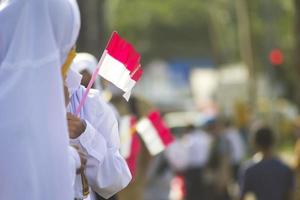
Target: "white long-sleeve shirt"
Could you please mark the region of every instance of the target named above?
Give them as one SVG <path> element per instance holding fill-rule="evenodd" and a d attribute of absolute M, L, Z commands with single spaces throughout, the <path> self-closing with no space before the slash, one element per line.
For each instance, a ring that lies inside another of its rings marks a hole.
<path fill-rule="evenodd" d="M 95 90 L 91 90 L 80 114 L 80 117 L 85 120 L 87 126 L 84 132 L 76 139 L 71 139 L 71 144 L 79 145 L 87 155 L 87 162 L 85 172 L 91 190 L 96 192 L 101 196 L 105 198 L 109 198 L 127 186 L 132 177 L 126 162 L 124 158 L 119 154 L 120 143 L 117 120 L 113 112 L 106 102 L 101 99 L 99 92 Z M 77 91 L 73 93 L 68 109 L 69 112 L 74 113 L 85 90 L 85 88 L 81 86 Z M 82 191 L 81 176 L 77 174 L 75 182 L 75 198 L 82 198 Z"/>

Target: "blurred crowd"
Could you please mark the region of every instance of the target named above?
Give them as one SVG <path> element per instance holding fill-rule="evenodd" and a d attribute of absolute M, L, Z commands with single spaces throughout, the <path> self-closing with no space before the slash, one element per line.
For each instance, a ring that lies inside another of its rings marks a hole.
<path fill-rule="evenodd" d="M 256 124 L 250 132 L 245 133 L 235 126 L 230 119 L 216 117 L 207 120 L 203 125 L 199 126 L 190 125 L 181 130 L 177 136 L 177 140 L 162 154 L 153 159 L 150 164 L 147 184 L 144 199 L 161 199 L 212 200 L 249 199 L 267 200 L 268 199 L 288 199 L 299 198 L 299 194 L 296 194 L 297 178 L 297 168 L 292 169 L 292 167 L 282 161 L 276 153 L 276 138 L 275 134 L 270 126 L 263 124 Z"/>
<path fill-rule="evenodd" d="M 217 112 L 212 112 L 198 120 L 196 114 L 194 120 L 170 128 L 176 140 L 161 153 L 152 157 L 143 143 L 134 167 L 136 168 L 133 179 L 129 186 L 112 198 L 124 200 L 134 199 L 155 200 L 269 200 L 286 200 L 299 199 L 300 165 L 300 142 L 295 144 L 296 154 L 294 162 L 283 161 L 278 151 L 280 135 L 273 124 L 258 121 L 251 124 L 245 124 L 245 116 L 241 115 L 235 118 L 223 116 Z M 100 89 L 104 97 L 110 104 L 118 118 L 120 127 L 122 127 L 122 120 L 130 115 L 138 119 L 143 117 L 154 107 L 151 103 L 139 96 L 133 96 L 129 102 L 124 101 L 119 90 L 103 80 L 93 87 Z M 87 85 L 93 71 L 86 68 L 77 69 L 83 76 L 81 85 Z M 298 126 L 296 122 L 292 128 L 294 132 L 292 139 L 297 139 Z M 184 118 L 183 114 L 176 117 L 179 119 Z"/>

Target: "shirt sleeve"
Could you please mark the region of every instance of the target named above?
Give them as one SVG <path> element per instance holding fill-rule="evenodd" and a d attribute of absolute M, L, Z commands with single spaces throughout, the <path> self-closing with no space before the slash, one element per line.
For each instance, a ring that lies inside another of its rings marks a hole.
<path fill-rule="evenodd" d="M 105 198 L 109 198 L 127 186 L 131 180 L 131 174 L 124 158 L 119 154 L 120 143 L 117 119 L 110 107 L 104 102 L 99 101 L 100 97 L 98 97 L 98 103 L 93 102 L 92 105 L 93 110 L 89 112 L 94 114 L 89 116 L 89 121 L 85 120 L 87 125 L 84 133 L 79 137 L 76 140 L 87 154 L 87 162 L 85 170 L 85 174 L 92 189 L 101 196 Z M 86 103 L 86 110 L 88 110 L 89 102 L 88 100 Z"/>
<path fill-rule="evenodd" d="M 80 145 L 83 149 L 86 154 L 87 152 L 88 157 L 92 157 L 98 161 L 100 163 L 102 163 L 107 152 L 107 146 L 105 138 L 100 134 L 97 131 L 87 120 L 85 120 L 86 124 L 86 128 L 84 132 L 77 138 L 72 140 L 73 143 L 81 144 Z"/>
<path fill-rule="evenodd" d="M 124 188 L 128 185 L 132 177 L 130 172 L 125 161 L 118 151 L 116 151 L 109 149 L 106 155 L 102 164 L 100 165 L 96 160 L 92 158 L 88 160 L 87 167 L 85 171 L 87 177 L 91 188 L 101 196 L 105 198 L 109 198 Z"/>

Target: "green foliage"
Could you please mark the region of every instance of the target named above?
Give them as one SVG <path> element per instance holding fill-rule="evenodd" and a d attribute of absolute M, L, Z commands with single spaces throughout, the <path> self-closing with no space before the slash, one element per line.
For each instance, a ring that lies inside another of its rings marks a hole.
<path fill-rule="evenodd" d="M 283 1 L 279 0 L 268 0 L 266 1 L 250 1 L 250 12 L 251 20 L 252 38 L 254 49 L 255 57 L 258 64 L 266 66 L 268 63 L 268 54 L 272 48 L 279 48 L 283 50 L 288 61 L 290 59 L 289 55 L 290 51 L 294 48 L 294 19 L 293 0 L 287 0 Z"/>
<path fill-rule="evenodd" d="M 176 56 L 191 57 L 199 56 L 199 52 L 202 52 L 208 56 L 206 51 L 210 49 L 209 40 L 208 18 L 207 11 L 207 4 L 205 1 L 193 0 L 188 1 L 172 0 L 167 0 L 163 1 L 159 0 L 109 0 L 107 3 L 109 13 L 107 14 L 109 22 L 109 26 L 111 30 L 117 30 L 125 37 L 137 45 L 138 49 L 147 55 L 157 57 L 172 57 Z"/>
<path fill-rule="evenodd" d="M 133 43 L 142 52 L 144 57 L 149 58 L 157 58 L 155 57 L 168 58 L 178 57 L 185 58 L 210 58 L 221 64 L 232 62 L 239 61 L 239 53 L 235 0 L 191 0 L 187 1 L 183 0 L 106 0 L 106 14 L 110 30 L 118 30 L 125 37 Z M 289 65 L 292 58 L 291 53 L 294 47 L 293 22 L 294 13 L 292 0 L 266 0 L 262 1 L 254 0 L 248 1 L 251 24 L 252 39 L 255 62 L 259 70 L 265 70 L 268 65 L 268 52 L 275 47 L 279 47 L 284 51 L 287 65 Z"/>
<path fill-rule="evenodd" d="M 121 35 L 133 43 L 143 55 L 143 62 L 157 58 L 169 59 L 174 58 L 211 59 L 218 65 L 240 61 L 240 47 L 238 41 L 238 34 L 236 4 L 237 0 L 123 0 L 106 0 L 106 16 L 110 31 L 115 30 L 119 31 Z M 296 95 L 299 89 L 298 83 L 299 77 L 295 65 L 296 56 L 295 53 L 296 40 L 295 25 L 295 0 L 246 0 L 248 5 L 254 61 L 257 71 L 267 75 L 271 74 L 275 76 L 276 83 L 284 83 L 285 87 L 285 96 L 300 100 L 300 95 Z M 274 48 L 279 48 L 283 51 L 284 57 L 284 64 L 278 69 L 271 68 L 268 58 L 269 51 Z"/>
<path fill-rule="evenodd" d="M 249 6 L 251 20 L 252 42 L 253 46 L 255 63 L 258 71 L 267 73 L 267 75 L 274 74 L 273 80 L 276 80 L 276 84 L 281 83 L 285 86 L 285 97 L 292 98 L 295 89 L 295 85 L 298 78 L 297 73 L 295 73 L 294 58 L 295 54 L 293 53 L 295 49 L 295 27 L 294 0 L 274 0 L 256 1 L 250 1 L 251 2 Z M 274 48 L 280 48 L 284 55 L 284 64 L 278 68 L 272 67 L 268 59 L 269 52 Z"/>

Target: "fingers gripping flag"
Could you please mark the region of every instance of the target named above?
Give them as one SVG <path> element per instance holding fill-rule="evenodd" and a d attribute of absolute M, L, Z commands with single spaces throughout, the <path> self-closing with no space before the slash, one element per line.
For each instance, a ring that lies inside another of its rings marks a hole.
<path fill-rule="evenodd" d="M 145 143 L 151 155 L 156 155 L 163 151 L 166 147 L 174 141 L 174 138 L 169 129 L 165 124 L 158 111 L 154 111 L 150 113 L 149 112 L 148 116 L 140 120 L 136 126 L 137 131 Z"/>
<path fill-rule="evenodd" d="M 113 32 L 110 40 L 105 50 L 99 63 L 99 75 L 106 79 L 126 93 L 123 96 L 128 102 L 132 89 L 138 80 L 141 78 L 143 71 L 140 64 L 140 54 L 136 52 L 132 45 L 118 35 L 117 32 Z"/>

